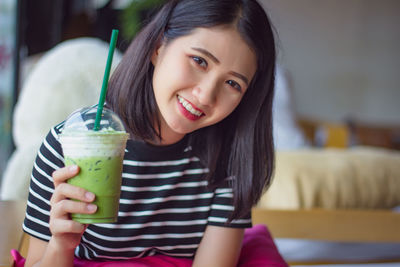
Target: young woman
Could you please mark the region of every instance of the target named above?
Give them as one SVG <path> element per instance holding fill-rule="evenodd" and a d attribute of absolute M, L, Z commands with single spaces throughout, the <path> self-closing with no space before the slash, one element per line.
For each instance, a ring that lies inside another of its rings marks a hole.
<path fill-rule="evenodd" d="M 94 213 L 97 207 L 91 203 L 95 197 L 92 193 L 65 183 L 79 172 L 79 166 L 64 167 L 61 147 L 58 138 L 63 122 L 52 129 L 41 146 L 33 170 L 24 229 L 31 236 L 26 266 L 72 266 L 74 256 L 92 260 L 123 260 L 158 254 L 195 259 L 192 266 L 235 266 L 240 252 L 244 228 L 251 226 L 251 209 L 270 182 L 274 159 L 271 115 L 274 83 L 275 53 L 273 33 L 265 11 L 255 0 L 182 0 L 167 2 L 132 42 L 110 81 L 106 102 L 109 108 L 119 115 L 130 135 L 125 154 L 119 216 L 117 224 L 105 224 L 83 225 L 70 219 L 69 213 Z M 82 202 L 71 201 L 71 197 Z"/>

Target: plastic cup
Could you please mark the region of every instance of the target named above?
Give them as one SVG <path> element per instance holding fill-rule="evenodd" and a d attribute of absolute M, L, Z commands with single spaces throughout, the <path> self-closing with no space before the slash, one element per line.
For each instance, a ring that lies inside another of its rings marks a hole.
<path fill-rule="evenodd" d="M 94 106 L 89 108 L 85 108 L 73 113 L 67 120 L 60 136 L 60 140 L 62 147 L 66 166 L 73 165 L 77 165 L 81 168 L 78 175 L 68 180 L 68 183 L 85 189 L 95 194 L 95 199 L 93 203 L 97 205 L 97 211 L 93 214 L 71 214 L 72 219 L 81 223 L 87 224 L 116 222 L 118 217 L 119 203 L 121 184 L 122 165 L 125 151 L 126 143 L 129 135 L 125 131 L 122 123 L 118 116 L 108 109 L 104 109 L 102 116 L 99 130 L 95 131 L 93 130 L 97 107 Z"/>

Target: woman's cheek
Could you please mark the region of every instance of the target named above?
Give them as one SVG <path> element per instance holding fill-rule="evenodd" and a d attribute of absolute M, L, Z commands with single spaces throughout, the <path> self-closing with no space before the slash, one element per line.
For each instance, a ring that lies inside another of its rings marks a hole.
<path fill-rule="evenodd" d="M 182 64 L 179 70 L 176 70 L 176 79 L 179 79 L 183 84 L 192 85 L 195 83 L 195 82 L 199 77 L 200 76 L 198 72 L 192 64 L 188 63 L 184 63 L 186 64 Z"/>

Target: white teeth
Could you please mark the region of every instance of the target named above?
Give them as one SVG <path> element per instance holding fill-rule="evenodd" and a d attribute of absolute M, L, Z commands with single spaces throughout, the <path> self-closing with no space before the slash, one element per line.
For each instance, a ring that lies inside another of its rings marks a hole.
<path fill-rule="evenodd" d="M 201 116 L 202 114 L 203 113 L 193 108 L 191 104 L 183 98 L 179 96 L 178 97 L 178 101 L 184 106 L 186 110 L 190 112 L 192 114 L 197 116 Z"/>

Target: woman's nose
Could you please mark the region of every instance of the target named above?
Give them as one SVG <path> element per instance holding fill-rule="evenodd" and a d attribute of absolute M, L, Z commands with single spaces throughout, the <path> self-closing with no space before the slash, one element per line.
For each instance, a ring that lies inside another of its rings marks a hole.
<path fill-rule="evenodd" d="M 192 92 L 193 94 L 197 99 L 200 104 L 204 106 L 212 106 L 216 103 L 217 99 L 218 90 L 217 87 L 217 83 L 209 80 L 202 83 L 201 83 L 194 87 Z"/>

